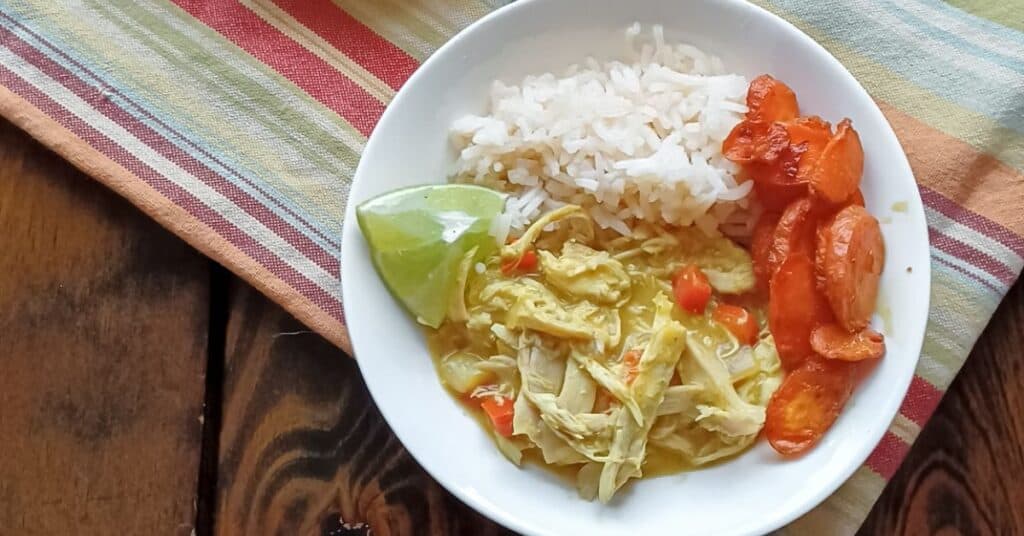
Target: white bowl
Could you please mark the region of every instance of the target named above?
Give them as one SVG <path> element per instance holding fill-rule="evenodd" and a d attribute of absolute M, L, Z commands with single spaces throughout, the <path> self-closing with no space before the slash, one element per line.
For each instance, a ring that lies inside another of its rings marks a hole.
<path fill-rule="evenodd" d="M 912 173 L 895 135 L 869 95 L 835 58 L 795 27 L 762 9 L 738 0 L 520 0 L 481 19 L 445 44 L 410 78 L 383 115 L 363 153 L 350 194 L 343 233 L 342 278 L 345 313 L 359 367 L 382 414 L 409 452 L 437 481 L 470 506 L 507 527 L 527 534 L 759 534 L 785 525 L 823 501 L 863 463 L 893 419 L 913 375 L 923 338 L 929 302 L 930 270 L 925 216 Z M 525 74 L 559 70 L 588 56 L 617 57 L 623 52 L 623 30 L 634 21 L 663 24 L 669 42 L 686 41 L 721 57 L 728 70 L 753 77 L 766 71 L 794 88 L 803 111 L 834 122 L 849 116 L 860 133 L 866 157 L 863 190 L 869 209 L 882 221 L 887 253 L 879 310 L 889 310 L 886 321 L 876 318 L 876 328 L 885 332 L 889 353 L 858 390 L 826 437 L 812 452 L 798 459 L 781 459 L 763 440 L 738 459 L 704 470 L 632 482 L 608 505 L 580 500 L 574 486 L 536 467 L 517 468 L 503 458 L 484 431 L 443 389 L 435 373 L 422 333 L 380 282 L 355 219 L 354 206 L 375 195 L 404 186 L 444 182 L 454 157 L 447 131 L 452 120 L 463 114 L 484 112 L 490 81 L 518 82 Z M 896 202 L 905 202 L 906 210 L 892 211 Z"/>

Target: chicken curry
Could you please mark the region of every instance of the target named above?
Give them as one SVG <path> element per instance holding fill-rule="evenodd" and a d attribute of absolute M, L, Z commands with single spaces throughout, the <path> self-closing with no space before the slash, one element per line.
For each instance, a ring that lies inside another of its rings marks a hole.
<path fill-rule="evenodd" d="M 753 444 L 765 421 L 765 406 L 783 378 L 778 356 L 766 325 L 763 301 L 750 297 L 756 281 L 750 254 L 726 237 L 708 237 L 695 228 L 669 229 L 647 224 L 637 227 L 629 238 L 598 230 L 580 208 L 569 205 L 545 215 L 499 253 L 478 263 L 475 250 L 467 253 L 459 269 L 458 282 L 445 323 L 427 334 L 439 373 L 446 387 L 472 411 L 482 415 L 502 453 L 517 465 L 534 448 L 543 464 L 575 472 L 580 495 L 607 501 L 627 480 L 671 468 L 696 468 L 736 454 Z"/>

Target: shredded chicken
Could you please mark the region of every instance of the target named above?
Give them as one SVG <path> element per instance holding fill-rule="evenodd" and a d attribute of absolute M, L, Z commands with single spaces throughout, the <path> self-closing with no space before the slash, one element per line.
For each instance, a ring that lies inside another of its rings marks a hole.
<path fill-rule="evenodd" d="M 580 208 L 570 205 L 548 213 L 476 271 L 468 260 L 460 268 L 457 292 L 446 322 L 431 335 L 435 347 L 472 356 L 438 368 L 443 374 L 458 375 L 444 382 L 479 399 L 494 397 L 513 400 L 511 437 L 494 434 L 498 448 L 512 463 L 521 464 L 525 450 L 538 449 L 545 464 L 577 466 L 577 487 L 582 498 L 608 501 L 631 479 L 641 477 L 655 446 L 659 456 L 671 456 L 679 467 L 695 467 L 734 455 L 752 445 L 763 425 L 767 401 L 782 378 L 772 337 L 763 329 L 755 346 L 747 346 L 705 316 L 685 313 L 672 302 L 671 275 L 685 264 L 697 263 L 717 293 L 745 293 L 755 283 L 749 254 L 726 237 L 709 237 L 693 229 L 671 230 L 645 224 L 630 237 L 615 236 L 596 230 Z M 532 248 L 538 256 L 538 268 L 530 273 L 506 274 L 499 269 L 504 260 L 519 258 Z"/>

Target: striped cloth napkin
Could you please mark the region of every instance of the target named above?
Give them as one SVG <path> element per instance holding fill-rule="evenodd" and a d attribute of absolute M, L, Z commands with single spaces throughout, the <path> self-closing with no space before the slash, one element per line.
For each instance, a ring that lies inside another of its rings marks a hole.
<path fill-rule="evenodd" d="M 477 0 L 0 0 L 0 113 L 82 169 L 127 198 L 198 249 L 227 266 L 340 347 L 349 348 L 340 301 L 339 238 L 348 189 L 361 149 L 388 101 L 422 61 L 455 32 L 504 2 Z M 919 368 L 898 417 L 865 465 L 829 500 L 785 530 L 795 533 L 851 533 L 858 527 L 931 413 L 1024 262 L 1024 8 L 1019 1 L 931 0 L 757 0 L 819 41 L 846 65 L 875 98 L 901 140 L 919 182 L 928 217 L 933 269 L 932 311 Z"/>

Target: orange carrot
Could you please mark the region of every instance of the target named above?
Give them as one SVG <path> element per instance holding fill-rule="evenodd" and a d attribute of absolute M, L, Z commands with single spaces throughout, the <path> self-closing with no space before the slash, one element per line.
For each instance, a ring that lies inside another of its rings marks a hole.
<path fill-rule="evenodd" d="M 639 363 L 642 355 L 642 351 L 638 349 L 634 349 L 627 352 L 623 355 L 622 361 L 625 366 L 625 372 L 624 379 L 627 385 L 633 383 L 639 372 Z"/>
<path fill-rule="evenodd" d="M 884 336 L 868 328 L 852 333 L 847 331 L 837 324 L 828 324 L 817 327 L 812 331 L 810 341 L 811 346 L 814 351 L 826 358 L 847 361 L 857 361 L 881 358 L 885 352 Z"/>
<path fill-rule="evenodd" d="M 805 253 L 798 253 L 789 256 L 771 280 L 768 321 L 776 344 L 781 363 L 786 370 L 794 370 L 812 353 L 810 342 L 811 331 L 817 326 L 832 320 L 828 304 L 815 284 L 813 263 Z"/>
<path fill-rule="evenodd" d="M 883 240 L 878 222 L 865 208 L 851 204 L 836 214 L 821 234 L 817 257 L 819 277 L 823 280 L 825 294 L 840 325 L 850 332 L 858 331 L 866 327 L 875 308 L 885 253 Z"/>
<path fill-rule="evenodd" d="M 760 120 L 768 122 L 777 121 L 787 121 L 797 117 L 799 110 L 795 93 L 784 83 L 764 73 L 752 81 L 749 87 L 746 101 L 748 108 L 747 119 Z"/>
<path fill-rule="evenodd" d="M 805 452 L 814 446 L 831 426 L 850 397 L 855 381 L 855 363 L 823 359 L 815 355 L 786 376 L 781 385 L 772 396 L 766 409 L 765 434 L 771 446 L 778 452 L 785 455 L 796 455 Z"/>
<path fill-rule="evenodd" d="M 684 267 L 677 273 L 673 280 L 673 291 L 677 304 L 684 310 L 694 314 L 702 314 L 711 296 L 712 289 L 706 276 L 697 265 L 693 264 Z"/>
<path fill-rule="evenodd" d="M 501 265 L 501 270 L 503 274 L 508 275 L 515 273 L 528 273 L 536 270 L 538 263 L 537 254 L 532 250 L 527 250 L 520 258 L 507 261 Z"/>
<path fill-rule="evenodd" d="M 779 214 L 772 212 L 763 212 L 753 228 L 750 249 L 754 271 L 758 286 L 762 291 L 767 291 L 770 280 L 770 271 L 769 254 L 772 240 L 776 226 L 779 220 Z"/>
<path fill-rule="evenodd" d="M 752 345 L 756 342 L 759 329 L 755 318 L 745 308 L 727 304 L 719 304 L 712 314 L 713 319 L 721 324 L 733 334 L 743 345 Z"/>
<path fill-rule="evenodd" d="M 834 205 L 839 204 L 848 199 L 859 186 L 863 170 L 864 156 L 862 147 L 858 134 L 852 127 L 849 119 L 845 119 L 839 123 L 835 134 L 822 151 L 809 175 L 810 190 L 820 199 Z"/>
<path fill-rule="evenodd" d="M 501 396 L 485 397 L 481 403 L 481 407 L 489 417 L 496 432 L 505 437 L 509 437 L 513 435 L 513 429 L 514 407 L 512 400 Z"/>

